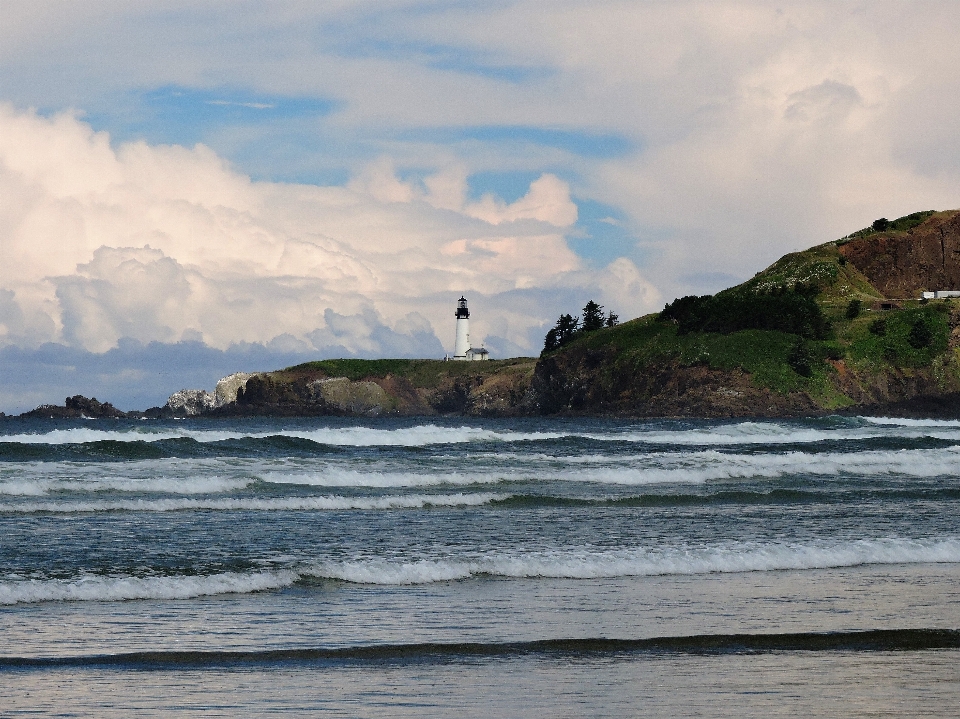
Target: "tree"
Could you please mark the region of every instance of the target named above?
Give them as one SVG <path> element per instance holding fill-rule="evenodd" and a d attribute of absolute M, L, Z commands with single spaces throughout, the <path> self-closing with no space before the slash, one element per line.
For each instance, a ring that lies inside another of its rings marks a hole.
<path fill-rule="evenodd" d="M 862 306 L 861 300 L 857 299 L 851 299 L 847 306 L 845 314 L 847 319 L 855 319 L 861 314 Z"/>
<path fill-rule="evenodd" d="M 560 346 L 558 336 L 557 328 L 551 328 L 545 336 L 544 352 L 549 352 L 555 350 Z"/>
<path fill-rule="evenodd" d="M 580 328 L 579 317 L 574 317 L 569 314 L 563 314 L 559 318 L 555 327 L 557 334 L 558 343 L 561 346 L 569 342 L 573 338 Z"/>
<path fill-rule="evenodd" d="M 603 312 L 604 307 L 590 299 L 583 309 L 582 321 L 580 330 L 584 332 L 591 332 L 603 328 L 605 320 Z"/>
<path fill-rule="evenodd" d="M 932 345 L 934 338 L 934 333 L 924 318 L 919 318 L 913 323 L 907 339 L 909 344 L 915 349 L 922 349 Z"/>
<path fill-rule="evenodd" d="M 888 229 L 890 222 L 887 218 L 881 218 L 875 220 L 872 224 L 872 229 L 878 232 L 882 232 Z"/>
<path fill-rule="evenodd" d="M 789 354 L 787 360 L 790 367 L 798 374 L 804 377 L 808 377 L 812 376 L 812 369 L 816 359 L 809 344 L 802 339 L 794 345 Z"/>
<path fill-rule="evenodd" d="M 550 352 L 559 348 L 571 341 L 579 335 L 608 327 L 616 326 L 619 322 L 619 316 L 612 312 L 605 316 L 603 307 L 591 299 L 583 309 L 583 320 L 569 314 L 564 314 L 559 317 L 554 327 L 549 330 L 545 336 L 543 353 Z"/>

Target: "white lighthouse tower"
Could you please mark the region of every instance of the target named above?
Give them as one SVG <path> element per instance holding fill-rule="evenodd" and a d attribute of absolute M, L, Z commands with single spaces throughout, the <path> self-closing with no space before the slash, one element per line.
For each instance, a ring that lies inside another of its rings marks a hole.
<path fill-rule="evenodd" d="M 453 360 L 466 360 L 468 351 L 470 350 L 469 331 L 469 312 L 465 297 L 461 296 L 458 303 L 455 315 L 456 319 L 456 337 Z"/>

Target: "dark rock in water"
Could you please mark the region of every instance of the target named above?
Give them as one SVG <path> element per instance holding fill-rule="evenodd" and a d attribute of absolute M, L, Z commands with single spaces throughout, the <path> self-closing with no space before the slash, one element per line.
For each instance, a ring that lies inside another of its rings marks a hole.
<path fill-rule="evenodd" d="M 89 418 L 93 419 L 112 418 L 127 418 L 127 413 L 117 409 L 110 402 L 102 403 L 95 398 L 87 398 L 81 395 L 77 395 L 66 398 L 64 406 L 54 405 L 42 405 L 31 411 L 21 414 L 21 417 L 66 419 L 66 418 Z"/>
<path fill-rule="evenodd" d="M 142 411 L 138 410 L 134 410 L 126 412 L 126 418 L 131 419 L 160 419 L 165 415 L 162 407 L 152 407 Z"/>

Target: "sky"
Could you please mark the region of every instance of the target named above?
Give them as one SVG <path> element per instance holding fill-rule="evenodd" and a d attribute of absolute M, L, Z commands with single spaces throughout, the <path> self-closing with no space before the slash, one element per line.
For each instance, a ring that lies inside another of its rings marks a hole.
<path fill-rule="evenodd" d="M 0 411 L 18 412 L 80 392 L 128 409 L 157 405 L 181 387 L 207 388 L 230 372 L 268 370 L 312 359 L 343 357 L 442 357 L 453 350 L 455 302 L 463 294 L 470 300 L 472 344 L 483 343 L 495 358 L 537 354 L 555 318 L 594 299 L 625 320 L 655 311 L 677 296 L 711 293 L 748 278 L 784 254 L 844 236 L 879 218 L 960 207 L 960 2 L 727 2 L 562 0 L 465 2 L 399 0 L 302 2 L 57 2 L 0 0 Z"/>

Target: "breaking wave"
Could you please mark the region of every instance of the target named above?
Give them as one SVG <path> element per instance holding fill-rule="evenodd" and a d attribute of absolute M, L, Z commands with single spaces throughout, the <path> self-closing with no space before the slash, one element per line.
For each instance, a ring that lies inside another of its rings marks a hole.
<path fill-rule="evenodd" d="M 43 496 L 55 492 L 90 492 L 109 491 L 180 494 L 205 494 L 224 493 L 246 488 L 256 480 L 251 478 L 198 477 L 182 478 L 139 478 L 102 476 L 98 478 L 70 479 L 51 477 L 43 477 L 0 480 L 0 495 L 27 496 Z"/>
<path fill-rule="evenodd" d="M 800 444 L 831 440 L 861 440 L 888 437 L 930 437 L 949 440 L 960 440 L 960 422 L 874 418 L 847 421 L 835 427 L 822 427 L 786 422 L 741 422 L 708 426 L 665 427 L 659 424 L 613 427 L 606 431 L 560 430 L 554 431 L 525 431 L 467 426 L 452 427 L 428 424 L 397 428 L 349 427 L 322 427 L 314 429 L 275 429 L 260 431 L 246 431 L 231 429 L 200 429 L 189 426 L 165 424 L 106 430 L 89 427 L 78 427 L 41 432 L 0 435 L 0 443 L 26 445 L 40 444 L 63 445 L 111 442 L 128 443 L 134 442 L 149 443 L 180 439 L 209 444 L 234 440 L 261 440 L 276 437 L 305 440 L 321 445 L 354 447 L 377 446 L 415 447 L 433 445 L 493 442 L 547 441 L 568 438 L 648 444 L 668 444 L 686 446 L 773 444 Z"/>
<path fill-rule="evenodd" d="M 343 561 L 317 561 L 290 567 L 246 573 L 229 572 L 206 575 L 147 577 L 86 575 L 77 579 L 9 579 L 0 581 L 0 605 L 54 601 L 110 601 L 140 599 L 185 599 L 216 594 L 247 593 L 279 589 L 310 578 L 376 585 L 414 585 L 482 577 L 584 579 L 839 568 L 862 565 L 960 562 L 960 542 L 957 538 L 929 539 L 880 538 L 830 543 L 733 543 L 722 546 L 682 546 L 602 550 L 592 548 L 482 554 L 470 557 L 404 559 L 375 557 Z"/>
<path fill-rule="evenodd" d="M 0 512 L 17 513 L 80 513 L 130 511 L 163 512 L 193 510 L 257 511 L 340 510 L 375 510 L 478 506 L 509 499 L 510 494 L 479 493 L 469 494 L 456 494 L 434 495 L 416 494 L 397 496 L 363 497 L 326 496 L 303 497 L 196 499 L 186 498 L 97 501 L 66 501 L 0 503 Z"/>
<path fill-rule="evenodd" d="M 246 593 L 278 589 L 293 584 L 299 576 L 293 570 L 279 570 L 250 573 L 238 573 L 230 572 L 204 576 L 120 577 L 86 576 L 73 580 L 38 580 L 0 581 L 0 605 L 57 601 L 113 601 L 143 599 L 186 599 L 204 596 L 232 593 Z"/>
<path fill-rule="evenodd" d="M 737 544 L 720 547 L 696 547 L 640 548 L 604 551 L 553 551 L 479 556 L 474 559 L 424 559 L 408 562 L 380 559 L 322 563 L 307 571 L 314 576 L 364 584 L 417 584 L 463 579 L 479 575 L 519 578 L 546 578 L 591 579 L 636 576 L 684 575 L 762 571 L 820 569 L 873 564 L 931 563 L 960 563 L 960 543 L 957 539 L 919 540 L 892 538 L 888 539 L 860 540 L 834 544 Z"/>

